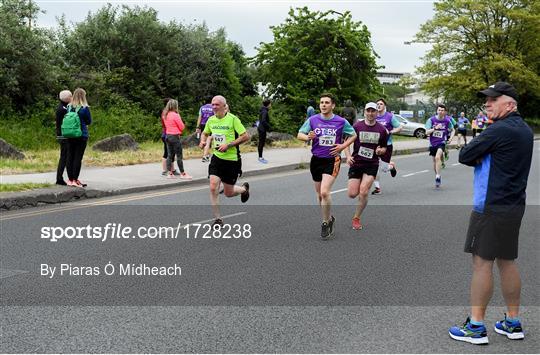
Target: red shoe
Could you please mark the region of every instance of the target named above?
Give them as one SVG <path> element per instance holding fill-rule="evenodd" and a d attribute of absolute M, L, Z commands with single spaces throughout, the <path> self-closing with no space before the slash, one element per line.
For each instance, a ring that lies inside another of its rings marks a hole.
<path fill-rule="evenodd" d="M 355 230 L 360 230 L 364 227 L 362 225 L 359 217 L 353 217 L 352 220 L 352 228 Z"/>

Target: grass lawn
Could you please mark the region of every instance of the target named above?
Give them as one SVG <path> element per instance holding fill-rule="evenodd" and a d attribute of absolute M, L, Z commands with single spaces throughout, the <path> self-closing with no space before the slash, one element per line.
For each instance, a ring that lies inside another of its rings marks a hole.
<path fill-rule="evenodd" d="M 0 193 L 5 192 L 13 192 L 30 190 L 42 188 L 46 188 L 54 185 L 47 183 L 14 183 L 12 184 L 0 184 Z"/>
<path fill-rule="evenodd" d="M 139 144 L 139 149 L 135 151 L 102 152 L 94 151 L 91 147 L 87 147 L 83 160 L 83 165 L 89 167 L 89 166 L 100 167 L 133 165 L 146 163 L 161 162 L 163 151 L 163 143 L 159 142 L 147 142 Z M 59 149 L 49 149 L 47 150 L 31 150 L 22 152 L 27 156 L 24 160 L 4 159 L 0 159 L 0 174 L 5 175 L 25 173 L 34 173 L 55 171 L 57 167 L 59 155 Z M 284 141 L 276 142 L 271 145 L 267 145 L 264 149 L 281 148 L 302 147 L 304 143 L 295 139 L 290 141 Z M 197 147 L 183 149 L 183 153 L 184 159 L 202 158 L 202 150 Z M 253 143 L 241 145 L 241 152 L 250 152 L 257 151 L 257 147 Z"/>

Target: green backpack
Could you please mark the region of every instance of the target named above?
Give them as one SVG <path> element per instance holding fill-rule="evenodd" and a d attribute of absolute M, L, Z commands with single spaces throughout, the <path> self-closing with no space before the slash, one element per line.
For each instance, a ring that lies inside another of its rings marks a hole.
<path fill-rule="evenodd" d="M 73 108 L 70 104 L 67 107 L 67 112 L 63 119 L 61 127 L 61 132 L 63 137 L 68 138 L 78 138 L 82 136 L 81 122 L 78 113 L 81 107 Z"/>

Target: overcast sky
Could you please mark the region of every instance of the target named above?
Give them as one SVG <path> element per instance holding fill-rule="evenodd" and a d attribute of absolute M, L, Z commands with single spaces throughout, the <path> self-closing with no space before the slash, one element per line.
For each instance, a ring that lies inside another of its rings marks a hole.
<path fill-rule="evenodd" d="M 108 3 L 116 5 L 125 4 L 131 6 L 148 6 L 157 10 L 159 18 L 166 22 L 173 20 L 187 24 L 205 22 L 212 31 L 224 26 L 229 39 L 240 44 L 248 56 L 256 55 L 256 48 L 260 42 L 271 42 L 273 37 L 269 27 L 284 22 L 290 8 L 307 6 L 311 10 L 334 10 L 340 12 L 351 11 L 353 19 L 366 24 L 372 36 L 372 42 L 376 51 L 379 55 L 378 64 L 387 67 L 382 71 L 411 72 L 422 63 L 420 59 L 429 47 L 422 44 L 405 45 L 404 41 L 410 41 L 418 31 L 421 24 L 433 17 L 433 1 L 378 0 L 366 1 L 320 1 L 242 0 L 184 1 L 151 0 L 141 1 L 132 0 L 124 1 L 106 1 L 88 0 L 82 1 L 60 0 L 36 0 L 37 5 L 46 12 L 39 15 L 38 22 L 39 26 L 55 27 L 57 23 L 56 18 L 65 14 L 68 22 L 80 22 L 85 18 L 89 11 L 94 12 Z"/>

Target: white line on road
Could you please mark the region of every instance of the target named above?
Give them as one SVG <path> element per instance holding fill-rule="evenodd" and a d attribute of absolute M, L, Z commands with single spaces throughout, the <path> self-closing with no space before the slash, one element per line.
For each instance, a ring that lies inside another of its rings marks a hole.
<path fill-rule="evenodd" d="M 459 163 L 456 163 L 452 164 L 452 166 L 457 166 L 461 164 Z"/>
<path fill-rule="evenodd" d="M 341 192 L 346 191 L 349 189 L 347 188 L 342 188 L 344 189 L 335 190 L 337 191 L 332 191 L 331 194 L 337 193 Z"/>
<path fill-rule="evenodd" d="M 225 219 L 235 217 L 241 215 L 247 214 L 247 212 L 240 212 L 236 213 L 227 215 L 221 217 L 221 219 Z M 202 220 L 204 221 L 193 222 L 185 225 L 183 226 L 190 225 L 203 224 L 205 223 L 212 222 L 215 220 L 213 219 Z"/>
<path fill-rule="evenodd" d="M 426 173 L 430 171 L 428 170 L 423 170 L 421 171 L 412 173 L 404 175 L 403 176 L 403 177 L 407 177 L 423 173 Z"/>

